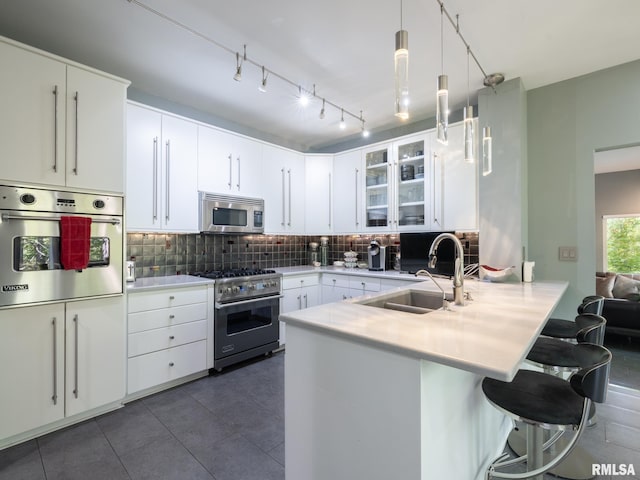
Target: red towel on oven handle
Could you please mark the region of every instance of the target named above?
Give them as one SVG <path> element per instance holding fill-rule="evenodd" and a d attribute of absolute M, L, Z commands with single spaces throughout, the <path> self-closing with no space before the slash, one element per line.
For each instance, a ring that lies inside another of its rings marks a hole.
<path fill-rule="evenodd" d="M 60 220 L 60 260 L 62 265 L 65 270 L 81 270 L 87 268 L 89 261 L 91 218 L 76 216 L 63 216 Z"/>

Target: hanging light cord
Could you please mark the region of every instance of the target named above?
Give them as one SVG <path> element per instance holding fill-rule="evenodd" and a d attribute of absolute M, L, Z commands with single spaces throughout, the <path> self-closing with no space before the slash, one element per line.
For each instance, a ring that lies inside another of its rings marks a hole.
<path fill-rule="evenodd" d="M 174 25 L 196 36 L 237 57 L 239 53 L 214 39 L 180 22 L 138 0 L 127 0 L 127 1 L 140 7 Z M 315 84 L 312 91 L 304 88 L 299 84 L 274 71 L 264 67 L 262 63 L 257 62 L 247 57 L 245 44 L 244 49 L 243 61 L 262 69 L 269 74 L 299 90 L 300 93 L 304 93 L 317 98 L 315 90 Z M 365 121 L 361 114 L 359 115 L 352 112 L 323 97 L 322 100 L 327 104 L 361 122 Z"/>
<path fill-rule="evenodd" d="M 444 28 L 443 26 L 444 24 L 443 19 L 444 21 L 444 7 L 442 3 L 440 3 L 441 11 L 441 74 L 444 75 L 444 36 L 443 32 Z"/>
<path fill-rule="evenodd" d="M 482 67 L 477 58 L 473 52 L 470 46 L 465 39 L 460 30 L 458 22 L 458 15 L 455 22 L 454 20 L 446 9 L 442 0 L 435 0 L 440 5 L 441 11 L 441 23 L 442 21 L 442 13 L 444 13 L 455 30 L 457 34 L 467 49 L 467 53 L 471 56 L 481 72 L 483 76 L 483 78 L 487 78 L 488 76 L 485 71 Z M 495 91 L 495 85 L 490 87 Z"/>

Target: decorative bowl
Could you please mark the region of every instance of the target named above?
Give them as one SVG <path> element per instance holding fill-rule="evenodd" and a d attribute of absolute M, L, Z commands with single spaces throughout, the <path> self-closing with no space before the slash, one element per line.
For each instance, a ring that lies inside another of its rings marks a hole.
<path fill-rule="evenodd" d="M 498 283 L 508 281 L 513 275 L 515 267 L 513 266 L 501 269 L 493 267 L 486 265 L 480 265 L 481 278 L 493 282 Z"/>

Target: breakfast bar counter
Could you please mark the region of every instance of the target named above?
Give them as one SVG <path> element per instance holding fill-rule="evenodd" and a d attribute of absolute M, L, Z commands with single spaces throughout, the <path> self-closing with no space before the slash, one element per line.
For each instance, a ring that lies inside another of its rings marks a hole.
<path fill-rule="evenodd" d="M 325 479 L 437 479 L 482 480 L 487 465 L 500 453 L 512 424 L 484 399 L 480 386 L 483 376 L 510 381 L 567 287 L 567 282 L 548 282 L 495 284 L 476 281 L 467 281 L 464 287 L 471 297 L 464 306 L 450 305 L 449 309 L 417 314 L 366 305 L 372 299 L 393 295 L 402 290 L 438 291 L 430 280 L 391 291 L 284 314 L 279 318 L 286 323 L 285 394 L 286 478 Z"/>

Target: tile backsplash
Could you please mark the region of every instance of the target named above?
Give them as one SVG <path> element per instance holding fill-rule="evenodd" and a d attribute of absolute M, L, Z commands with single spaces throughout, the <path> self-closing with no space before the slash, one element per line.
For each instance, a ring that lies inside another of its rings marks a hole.
<path fill-rule="evenodd" d="M 136 278 L 192 273 L 209 270 L 235 268 L 273 268 L 306 265 L 310 263 L 310 253 L 309 242 L 320 242 L 320 236 L 264 235 L 220 235 L 160 233 L 127 233 L 127 258 L 133 258 L 136 262 Z M 399 234 L 378 234 L 376 235 L 337 235 L 329 236 L 329 264 L 336 260 L 343 260 L 344 251 L 352 250 L 358 253 L 358 260 L 367 261 L 367 247 L 374 238 L 388 247 L 389 258 L 391 263 L 399 249 L 400 239 Z M 474 232 L 457 233 L 465 249 L 465 264 L 478 263 L 478 234 Z"/>

